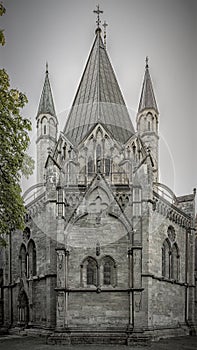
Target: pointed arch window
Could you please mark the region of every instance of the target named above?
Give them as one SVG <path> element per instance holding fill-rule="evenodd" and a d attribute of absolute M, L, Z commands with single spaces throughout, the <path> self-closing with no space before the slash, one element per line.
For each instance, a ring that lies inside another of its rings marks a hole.
<path fill-rule="evenodd" d="M 114 260 L 109 256 L 105 256 L 103 259 L 103 285 L 111 285 L 115 286 L 116 284 L 116 264 Z"/>
<path fill-rule="evenodd" d="M 47 118 L 44 116 L 41 121 L 42 130 L 42 134 L 45 135 L 47 134 Z"/>
<path fill-rule="evenodd" d="M 176 242 L 172 245 L 171 254 L 171 275 L 170 277 L 175 280 L 178 280 L 179 278 L 179 250 Z"/>
<path fill-rule="evenodd" d="M 54 137 L 55 139 L 56 135 L 56 132 L 55 123 L 53 119 L 51 118 L 50 117 L 49 124 L 49 130 L 50 136 Z"/>
<path fill-rule="evenodd" d="M 177 280 L 179 280 L 180 269 L 179 264 L 180 266 L 180 260 L 179 249 L 177 244 L 174 240 L 175 236 L 175 231 L 171 229 L 171 226 L 168 230 L 168 234 L 172 232 L 174 234 L 168 236 L 172 239 L 166 238 L 166 239 L 163 244 L 162 249 L 162 276 L 166 278 Z"/>
<path fill-rule="evenodd" d="M 102 145 L 98 144 L 96 150 L 96 157 L 97 159 L 101 159 L 101 146 Z"/>
<path fill-rule="evenodd" d="M 102 157 L 101 152 L 102 154 L 101 150 L 101 146 L 102 145 L 98 144 L 96 150 L 96 168 L 97 172 L 101 172 L 102 166 Z"/>
<path fill-rule="evenodd" d="M 170 277 L 170 243 L 168 239 L 166 239 L 163 244 L 162 249 L 162 276 L 168 278 Z"/>
<path fill-rule="evenodd" d="M 28 244 L 28 276 L 36 276 L 37 271 L 36 260 L 36 247 L 34 241 L 31 239 Z"/>
<path fill-rule="evenodd" d="M 26 248 L 24 244 L 22 244 L 20 249 L 19 256 L 19 262 L 20 276 L 22 277 L 27 275 L 27 255 Z"/>
<path fill-rule="evenodd" d="M 108 285 L 112 284 L 112 267 L 110 262 L 108 261 L 104 263 L 103 272 L 103 283 L 104 285 Z"/>
<path fill-rule="evenodd" d="M 89 286 L 89 287 L 98 285 L 98 264 L 96 259 L 90 256 L 86 258 L 85 258 L 80 266 L 80 283 L 82 287 L 86 287 Z"/>
<path fill-rule="evenodd" d="M 93 161 L 91 157 L 89 157 L 88 160 L 88 175 L 91 176 L 93 175 L 94 171 L 94 166 Z"/>
<path fill-rule="evenodd" d="M 96 287 L 97 283 L 97 264 L 95 260 L 90 258 L 88 259 L 87 268 L 87 285 L 95 285 Z"/>
<path fill-rule="evenodd" d="M 20 324 L 27 325 L 29 321 L 29 305 L 27 296 L 24 290 L 20 291 L 18 299 L 18 316 Z"/>
<path fill-rule="evenodd" d="M 105 175 L 108 176 L 110 175 L 110 158 L 106 158 L 105 161 Z"/>

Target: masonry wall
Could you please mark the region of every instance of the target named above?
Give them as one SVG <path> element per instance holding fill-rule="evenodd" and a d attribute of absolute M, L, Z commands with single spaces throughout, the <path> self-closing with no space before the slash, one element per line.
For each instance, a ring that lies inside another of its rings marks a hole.
<path fill-rule="evenodd" d="M 186 255 L 185 257 L 186 241 L 186 229 L 175 223 L 170 220 L 157 212 L 153 212 L 150 218 L 149 233 L 149 240 L 148 244 L 149 250 L 149 259 L 148 263 L 149 267 L 149 273 L 153 274 L 158 277 L 162 277 L 162 247 L 164 240 L 168 237 L 167 232 L 169 226 L 173 226 L 175 230 L 176 238 L 176 242 L 178 246 L 180 255 L 180 267 L 179 282 L 185 283 L 185 261 Z"/>
<path fill-rule="evenodd" d="M 149 290 L 148 294 L 149 298 L 148 319 L 149 320 L 148 324 L 150 328 L 153 327 L 171 327 L 179 325 L 184 324 L 185 320 L 185 287 L 175 284 L 151 279 L 149 285 Z"/>
<path fill-rule="evenodd" d="M 87 327 L 85 328 L 97 327 L 97 329 L 104 327 L 116 326 L 120 328 L 128 326 L 129 318 L 129 298 L 128 293 L 118 292 L 113 293 L 107 292 L 102 292 L 98 294 L 95 292 L 81 292 L 79 293 L 70 293 L 68 299 L 68 320 L 69 326 L 74 327 L 78 326 L 81 328 Z"/>
<path fill-rule="evenodd" d="M 129 319 L 129 296 L 127 291 L 129 283 L 128 258 L 128 237 L 124 225 L 116 218 L 109 216 L 103 216 L 101 225 L 95 225 L 95 219 L 92 214 L 87 218 L 86 223 L 79 220 L 78 225 L 71 226 L 67 234 L 69 246 L 68 269 L 68 287 L 71 291 L 68 295 L 68 325 L 72 327 L 78 326 L 83 327 L 92 327 L 123 326 L 128 325 Z M 97 261 L 99 268 L 99 276 L 98 287 L 101 288 L 101 292 L 97 293 L 97 286 L 87 286 L 85 272 L 85 267 L 82 268 L 84 261 L 89 256 L 93 257 Z M 103 286 L 103 280 L 102 261 L 105 256 L 109 256 L 114 259 L 116 266 L 115 270 L 116 282 L 114 286 Z M 99 254 L 96 254 L 96 243 L 100 241 Z M 121 292 L 119 291 L 121 288 L 126 290 Z M 78 288 L 81 291 L 72 291 Z"/>
<path fill-rule="evenodd" d="M 148 252 L 148 283 L 148 327 L 172 327 L 185 322 L 185 297 L 186 287 L 184 284 L 186 280 L 185 272 L 186 244 L 186 229 L 160 214 L 155 211 L 151 213 L 149 227 Z M 163 278 L 162 273 L 162 247 L 164 240 L 168 237 L 167 232 L 169 226 L 173 226 L 175 230 L 176 238 L 175 240 L 178 246 L 180 255 L 179 262 L 179 277 L 177 281 L 175 281 L 169 278 Z"/>
<path fill-rule="evenodd" d="M 32 211 L 32 217 L 27 223 L 27 225 L 30 229 L 30 237 L 28 237 L 22 232 L 18 230 L 13 233 L 11 239 L 12 243 L 11 256 L 11 279 L 9 272 L 9 245 L 6 250 L 7 262 L 4 273 L 6 280 L 4 284 L 9 286 L 10 282 L 12 286 L 12 308 L 10 302 L 10 298 L 11 288 L 5 288 L 4 299 L 4 304 L 5 322 L 11 324 L 11 308 L 12 310 L 12 325 L 16 326 L 20 324 L 19 319 L 19 296 L 21 289 L 26 293 L 28 301 L 29 317 L 29 325 L 40 327 L 55 327 L 56 319 L 56 295 L 55 291 L 56 281 L 56 253 L 55 248 L 56 246 L 55 233 L 56 222 L 51 214 L 51 210 L 44 210 L 43 203 L 36 202 L 38 212 Z M 25 246 L 27 251 L 28 244 L 30 240 L 34 240 L 36 251 L 36 276 L 28 275 L 30 276 L 21 275 L 20 266 L 20 261 L 19 257 L 21 244 Z"/>

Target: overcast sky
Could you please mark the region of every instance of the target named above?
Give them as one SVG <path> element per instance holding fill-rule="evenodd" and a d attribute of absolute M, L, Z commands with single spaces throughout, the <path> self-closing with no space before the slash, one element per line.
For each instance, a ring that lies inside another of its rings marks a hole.
<path fill-rule="evenodd" d="M 177 195 L 191 193 L 197 185 L 197 144 L 196 140 L 197 124 L 196 106 L 197 92 L 197 50 L 196 46 L 197 30 L 197 0 L 100 0 L 100 7 L 105 13 L 100 17 L 108 22 L 107 35 L 107 49 L 135 128 L 135 114 L 138 106 L 144 72 L 145 56 L 149 55 L 149 62 L 156 98 L 160 113 L 160 155 L 161 181 L 171 187 Z M 8 70 L 11 80 L 11 85 L 26 93 L 29 102 L 22 114 L 30 118 L 33 124 L 30 152 L 35 158 L 36 136 L 35 119 L 45 75 L 45 62 L 49 63 L 50 80 L 53 92 L 54 100 L 61 131 L 64 125 L 67 113 L 71 105 L 91 47 L 95 36 L 96 18 L 93 12 L 98 2 L 91 0 L 78 1 L 74 0 L 3 0 L 7 13 L 1 18 L 0 25 L 5 31 L 7 45 L 1 49 L 0 65 Z M 24 188 L 35 183 L 35 176 L 28 181 L 23 181 Z"/>

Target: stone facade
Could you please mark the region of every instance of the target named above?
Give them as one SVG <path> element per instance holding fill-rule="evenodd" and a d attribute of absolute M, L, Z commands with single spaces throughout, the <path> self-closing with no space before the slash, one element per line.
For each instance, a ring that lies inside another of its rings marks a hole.
<path fill-rule="evenodd" d="M 97 29 L 95 41 L 64 130 L 57 139 L 57 122 L 47 70 L 45 81 L 37 116 L 37 159 L 38 185 L 31 188 L 28 193 L 29 198 L 25 197 L 27 210 L 26 229 L 22 232 L 17 231 L 10 235 L 7 248 L 3 252 L 3 278 L 0 274 L 1 305 L 3 305 L 0 322 L 9 327 L 26 327 L 50 332 L 49 342 L 66 344 L 87 342 L 131 344 L 136 341 L 145 341 L 149 336 L 154 337 L 188 334 L 195 326 L 194 303 L 195 296 L 194 263 L 195 256 L 194 209 L 195 192 L 189 195 L 177 198 L 168 187 L 158 182 L 159 114 L 154 95 L 147 62 L 137 118 L 137 133 L 135 133 L 106 51 L 102 41 L 101 31 Z"/>

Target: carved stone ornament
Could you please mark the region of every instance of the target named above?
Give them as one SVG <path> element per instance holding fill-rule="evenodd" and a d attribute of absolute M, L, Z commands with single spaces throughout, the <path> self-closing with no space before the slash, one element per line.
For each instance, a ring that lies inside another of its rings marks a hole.
<path fill-rule="evenodd" d="M 23 232 L 23 239 L 26 243 L 29 239 L 31 234 L 29 227 L 26 227 Z"/>
<path fill-rule="evenodd" d="M 172 242 L 174 242 L 176 238 L 175 230 L 174 229 L 171 225 L 170 227 L 169 225 L 167 233 L 168 235 L 169 240 Z"/>

